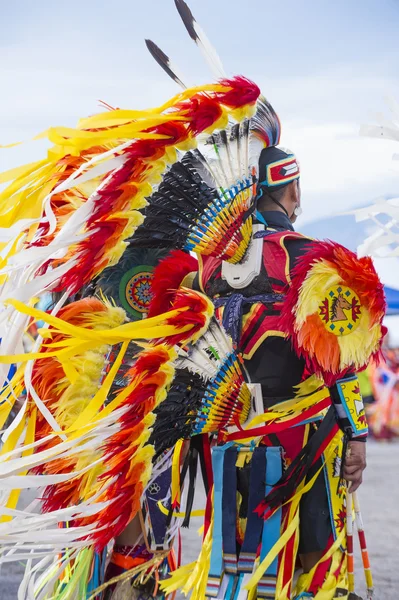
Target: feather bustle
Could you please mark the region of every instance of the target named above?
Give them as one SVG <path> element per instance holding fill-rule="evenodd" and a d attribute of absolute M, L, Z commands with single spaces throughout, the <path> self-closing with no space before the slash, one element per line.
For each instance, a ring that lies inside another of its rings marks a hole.
<path fill-rule="evenodd" d="M 298 259 L 292 275 L 292 284 L 286 296 L 281 315 L 281 327 L 287 332 L 297 354 L 305 359 L 307 367 L 311 372 L 321 374 L 327 385 L 331 385 L 351 369 L 362 370 L 371 359 L 378 359 L 385 332 L 382 322 L 386 307 L 383 287 L 370 258 L 357 258 L 355 254 L 335 242 L 312 242 L 303 256 Z M 362 323 L 359 330 L 339 338 L 331 332 L 327 331 L 318 313 L 323 298 L 318 296 L 315 284 L 324 277 L 323 294 L 327 293 L 329 285 L 336 284 L 346 286 L 355 292 L 361 302 L 360 318 Z M 311 312 L 304 304 L 310 301 L 318 310 Z"/>

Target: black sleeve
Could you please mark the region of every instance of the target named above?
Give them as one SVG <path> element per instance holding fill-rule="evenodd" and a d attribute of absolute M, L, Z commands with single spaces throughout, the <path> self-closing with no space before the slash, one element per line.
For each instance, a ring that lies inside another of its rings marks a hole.
<path fill-rule="evenodd" d="M 197 272 L 193 280 L 192 285 L 192 289 L 196 291 L 201 291 L 199 280 L 199 273 Z"/>
<path fill-rule="evenodd" d="M 291 273 L 295 266 L 298 259 L 305 254 L 311 241 L 307 237 L 302 239 L 288 239 L 285 243 L 286 248 L 289 256 L 289 269 Z"/>
<path fill-rule="evenodd" d="M 199 283 L 199 276 L 198 272 L 192 272 L 188 273 L 184 278 L 181 283 L 180 286 L 186 287 L 195 291 L 201 291 Z"/>

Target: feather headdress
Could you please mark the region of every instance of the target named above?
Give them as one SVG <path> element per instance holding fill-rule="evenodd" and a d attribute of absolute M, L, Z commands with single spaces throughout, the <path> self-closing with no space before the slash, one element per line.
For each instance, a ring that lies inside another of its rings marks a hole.
<path fill-rule="evenodd" d="M 17 399 L 25 397 L 17 417 L 4 434 L 0 458 L 0 563 L 29 558 L 19 597 L 58 598 L 85 597 L 95 549 L 100 551 L 123 529 L 136 512 L 151 473 L 154 448 L 149 442 L 156 415 L 168 395 L 181 384 L 195 397 L 188 415 L 181 419 L 183 438 L 189 422 L 192 434 L 242 422 L 248 411 L 249 394 L 242 365 L 224 334 L 215 324 L 206 334 L 214 308 L 202 294 L 180 287 L 182 277 L 195 268 L 189 253 L 193 251 L 235 262 L 243 259 L 252 235 L 251 216 L 255 197 L 258 155 L 265 146 L 279 143 L 280 127 L 276 113 L 261 96 L 258 86 L 242 76 L 226 78 L 220 59 L 184 2 L 175 2 L 189 33 L 217 74 L 218 82 L 187 89 L 169 57 L 149 41 L 148 46 L 158 62 L 183 90 L 159 107 L 143 111 L 115 109 L 81 120 L 76 128 L 50 128 L 45 134 L 53 145 L 44 159 L 1 175 L 0 210 L 2 229 L 0 265 L 0 368 L 0 424 L 4 423 Z M 127 296 L 135 265 L 153 267 L 167 250 L 185 250 L 185 258 L 163 299 L 156 284 L 152 317 L 130 323 L 121 306 L 127 309 L 130 319 L 139 315 Z M 129 370 L 123 369 L 124 387 L 115 392 L 113 385 L 118 378 L 133 340 L 144 347 Z M 22 512 L 17 509 L 19 489 L 33 488 L 43 500 L 42 513 L 38 515 L 39 499 Z M 28 324 L 43 322 L 31 352 L 24 355 L 18 348 Z M 47 290 L 62 294 L 49 315 L 35 308 L 37 298 Z M 95 297 L 68 304 L 71 297 L 87 286 L 111 297 L 117 307 Z M 9 363 L 16 364 L 16 373 L 10 378 Z M 196 383 L 190 391 L 187 381 Z"/>

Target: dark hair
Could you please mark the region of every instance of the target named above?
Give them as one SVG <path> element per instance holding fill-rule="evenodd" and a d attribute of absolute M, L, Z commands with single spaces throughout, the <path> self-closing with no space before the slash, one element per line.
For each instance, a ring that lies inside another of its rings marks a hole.
<path fill-rule="evenodd" d="M 280 186 L 276 189 L 272 190 L 269 188 L 262 186 L 259 192 L 259 198 L 257 203 L 257 207 L 259 211 L 265 210 L 281 202 L 283 198 L 286 191 L 287 186 L 286 185 Z"/>

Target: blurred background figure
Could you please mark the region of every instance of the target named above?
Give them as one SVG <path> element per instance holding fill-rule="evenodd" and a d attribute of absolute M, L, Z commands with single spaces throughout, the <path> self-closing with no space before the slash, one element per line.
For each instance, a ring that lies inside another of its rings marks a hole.
<path fill-rule="evenodd" d="M 383 350 L 384 358 L 378 366 L 371 366 L 367 372 L 365 372 L 365 376 L 369 375 L 370 380 L 369 383 L 375 401 L 368 404 L 368 421 L 373 436 L 378 440 L 390 441 L 399 436 L 399 329 L 397 325 L 388 318 L 387 321 L 389 332 L 386 338 L 385 345 Z"/>

